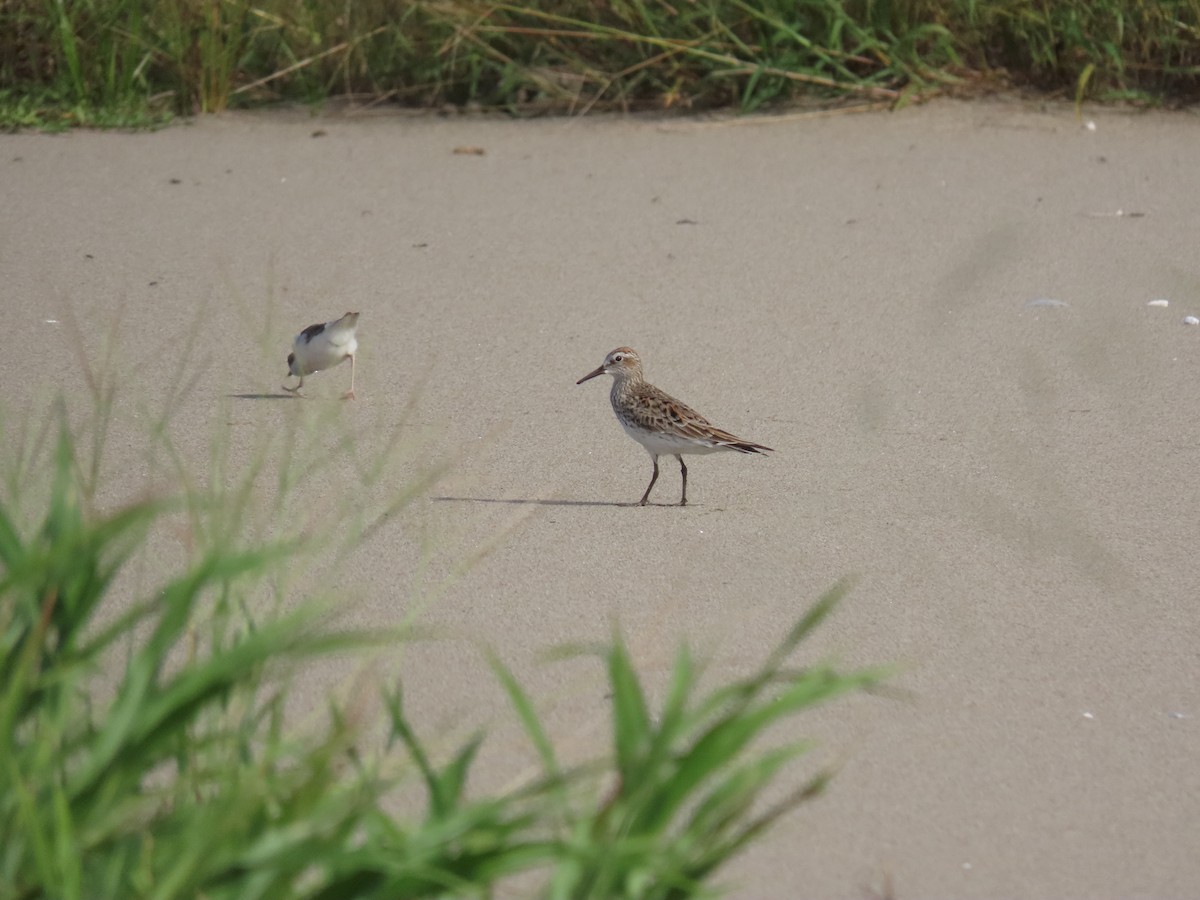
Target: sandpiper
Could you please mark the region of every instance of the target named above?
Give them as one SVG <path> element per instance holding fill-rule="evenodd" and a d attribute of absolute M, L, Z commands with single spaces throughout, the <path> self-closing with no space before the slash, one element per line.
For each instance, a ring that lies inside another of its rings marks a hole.
<path fill-rule="evenodd" d="M 348 312 L 339 319 L 322 324 L 315 324 L 306 328 L 294 339 L 292 352 L 287 357 L 289 374 L 299 378 L 299 383 L 293 388 L 283 385 L 284 390 L 297 394 L 303 385 L 304 377 L 333 367 L 348 359 L 351 363 L 351 379 L 349 391 L 343 395 L 345 399 L 354 399 L 355 357 L 357 342 L 355 334 L 359 316 L 359 312 Z"/>
<path fill-rule="evenodd" d="M 645 506 L 659 474 L 658 457 L 664 454 L 674 455 L 680 463 L 682 479 L 681 507 L 686 505 L 687 468 L 682 459 L 682 454 L 704 454 L 724 450 L 734 450 L 744 453 L 762 453 L 772 448 L 744 440 L 715 427 L 695 411 L 644 380 L 641 361 L 637 353 L 626 346 L 610 351 L 601 366 L 579 380 L 577 385 L 606 373 L 614 377 L 610 398 L 616 416 L 628 435 L 641 444 L 653 458 L 653 472 L 650 482 L 638 505 Z"/>

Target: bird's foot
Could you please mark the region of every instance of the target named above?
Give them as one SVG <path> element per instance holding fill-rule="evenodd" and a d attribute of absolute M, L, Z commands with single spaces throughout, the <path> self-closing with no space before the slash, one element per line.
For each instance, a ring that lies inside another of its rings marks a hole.
<path fill-rule="evenodd" d="M 301 396 L 299 393 L 301 387 L 289 387 L 286 385 L 281 385 L 281 388 L 285 391 L 290 393 L 296 396 Z"/>
<path fill-rule="evenodd" d="M 352 400 L 356 399 L 355 391 L 351 390 L 346 392 L 342 396 L 342 400 Z"/>

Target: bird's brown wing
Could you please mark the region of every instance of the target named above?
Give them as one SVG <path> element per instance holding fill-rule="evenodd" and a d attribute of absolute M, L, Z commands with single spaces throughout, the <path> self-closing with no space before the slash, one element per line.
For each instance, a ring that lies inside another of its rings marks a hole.
<path fill-rule="evenodd" d="M 635 396 L 640 402 L 633 404 L 628 411 L 633 424 L 644 429 L 672 433 L 688 439 L 726 447 L 746 453 L 756 453 L 772 450 L 767 447 L 742 439 L 711 424 L 708 420 L 693 409 L 654 386 L 647 384 L 639 387 Z"/>

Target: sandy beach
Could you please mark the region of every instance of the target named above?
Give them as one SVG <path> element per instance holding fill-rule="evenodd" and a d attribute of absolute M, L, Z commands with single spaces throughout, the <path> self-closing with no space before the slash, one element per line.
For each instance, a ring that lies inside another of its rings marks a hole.
<path fill-rule="evenodd" d="M 8 421 L 64 392 L 79 409 L 87 404 L 72 320 L 93 359 L 116 337 L 121 387 L 107 465 L 114 498 L 148 487 L 138 448 L 146 422 L 170 403 L 172 439 L 202 471 L 215 429 L 227 430 L 235 461 L 291 417 L 320 415 L 379 450 L 402 424 L 401 478 L 442 463 L 449 471 L 344 563 L 347 621 L 368 628 L 396 625 L 409 616 L 449 637 L 406 649 L 400 659 L 413 718 L 436 734 L 492 723 L 479 789 L 502 786 L 532 764 L 476 645 L 487 641 L 519 672 L 568 750 L 603 753 L 608 709 L 597 669 L 538 661 L 553 644 L 602 640 L 618 621 L 651 685 L 660 688 L 677 642 L 686 638 L 712 660 L 711 677 L 747 672 L 813 599 L 843 576 L 857 579 L 848 599 L 806 654 L 855 664 L 894 664 L 906 698 L 856 696 L 796 720 L 782 737 L 813 736 L 819 746 L 787 785 L 829 762 L 840 768 L 829 789 L 737 860 L 721 879 L 737 900 L 899 898 L 1179 898 L 1200 896 L 1200 488 L 1200 325 L 1200 278 L 1195 233 L 1200 180 L 1200 116 L 985 101 L 751 122 L 603 118 L 543 121 L 308 113 L 230 114 L 147 133 L 0 134 L 0 278 L 6 334 L 0 369 Z M 777 449 L 771 458 L 721 454 L 689 460 L 689 507 L 678 508 L 678 465 L 665 457 L 651 507 L 632 508 L 650 478 L 650 458 L 614 421 L 605 378 L 574 385 L 621 344 L 640 352 L 649 379 L 733 433 Z M 343 367 L 305 381 L 312 402 L 277 400 L 293 333 L 348 310 L 361 310 L 356 402 L 334 403 L 350 376 Z M 314 704 L 349 675 L 330 663 L 303 681 Z M 312 489 L 314 504 L 354 486 L 350 476 Z M 447 582 L 459 563 L 490 547 L 486 556 Z"/>

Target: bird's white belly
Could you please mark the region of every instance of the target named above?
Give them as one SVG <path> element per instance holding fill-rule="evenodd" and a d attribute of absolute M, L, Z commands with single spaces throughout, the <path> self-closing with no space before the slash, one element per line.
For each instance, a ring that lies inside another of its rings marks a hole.
<path fill-rule="evenodd" d="M 718 445 L 664 432 L 649 431 L 628 424 L 619 418 L 620 423 L 628 435 L 639 443 L 652 455 L 697 454 L 707 454 L 727 448 Z"/>
<path fill-rule="evenodd" d="M 357 342 L 353 337 L 338 345 L 320 335 L 312 341 L 306 344 L 297 343 L 294 351 L 303 374 L 311 374 L 332 368 L 356 352 Z"/>

